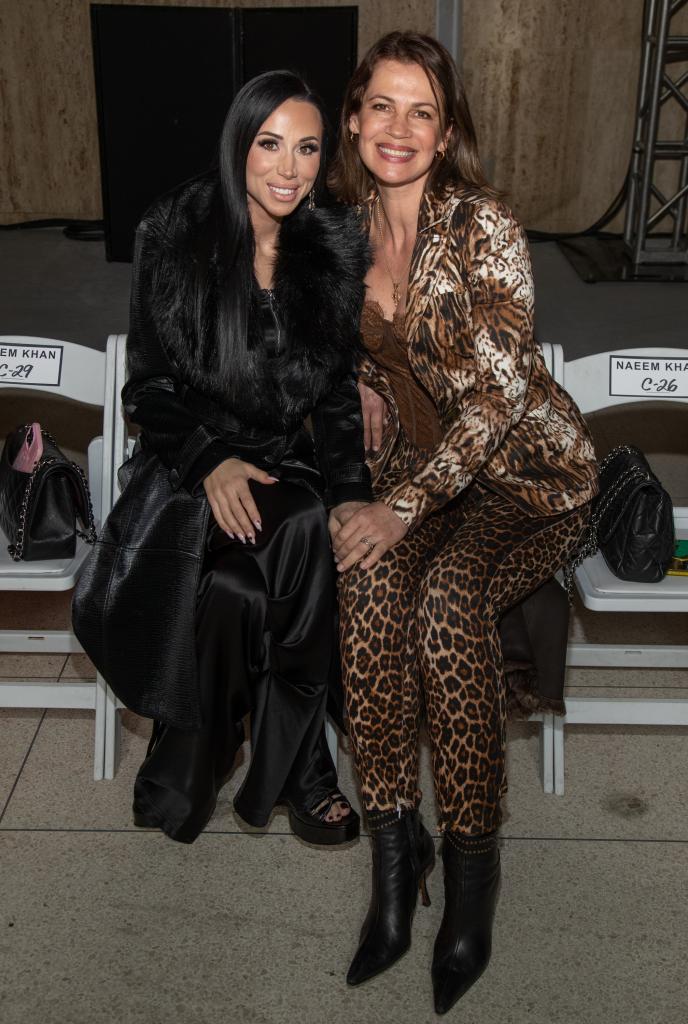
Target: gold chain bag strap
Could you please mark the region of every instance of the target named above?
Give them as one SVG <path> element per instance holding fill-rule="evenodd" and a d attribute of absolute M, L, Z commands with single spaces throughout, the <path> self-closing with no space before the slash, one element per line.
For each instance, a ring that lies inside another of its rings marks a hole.
<path fill-rule="evenodd" d="M 92 544 L 96 539 L 92 502 L 85 474 L 78 464 L 66 458 L 50 432 L 41 429 L 42 454 L 30 472 L 16 469 L 13 464 L 16 456 L 25 444 L 30 431 L 40 428 L 38 424 L 27 424 L 13 432 L 7 437 L 0 461 L 0 527 L 9 541 L 8 550 L 14 561 L 34 561 L 44 559 L 69 558 L 75 554 L 77 536 Z M 77 529 L 77 517 L 81 522 L 83 530 Z"/>

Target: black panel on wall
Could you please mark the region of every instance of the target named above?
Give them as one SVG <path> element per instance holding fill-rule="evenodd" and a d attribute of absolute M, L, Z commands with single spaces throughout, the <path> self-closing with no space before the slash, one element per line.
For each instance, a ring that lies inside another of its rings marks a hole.
<path fill-rule="evenodd" d="M 245 9 L 240 12 L 240 50 L 242 61 L 242 80 L 246 81 L 258 74 L 274 68 L 286 68 L 301 74 L 323 100 L 329 117 L 332 135 L 336 135 L 343 93 L 357 63 L 357 7 L 330 8 Z"/>
<path fill-rule="evenodd" d="M 235 17 L 231 10 L 120 5 L 93 5 L 91 9 L 96 78 L 106 249 L 107 260 L 130 260 L 135 226 L 152 199 L 202 170 L 212 161 L 227 108 L 236 90 Z"/>
<path fill-rule="evenodd" d="M 324 99 L 335 131 L 343 91 L 356 63 L 357 7 L 246 10 L 242 9 L 98 4 L 91 6 L 107 260 L 130 260 L 135 227 L 147 205 L 157 196 L 207 168 L 215 158 L 217 143 L 227 109 L 240 85 L 263 70 L 285 67 L 301 72 Z"/>

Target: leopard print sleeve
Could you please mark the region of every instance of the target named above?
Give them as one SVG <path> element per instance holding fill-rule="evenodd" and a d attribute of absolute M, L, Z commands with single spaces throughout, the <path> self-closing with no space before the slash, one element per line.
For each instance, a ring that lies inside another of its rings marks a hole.
<path fill-rule="evenodd" d="M 382 500 L 412 529 L 463 490 L 502 444 L 510 429 L 523 416 L 533 351 L 533 282 L 525 232 L 503 204 L 488 199 L 476 204 L 464 226 L 451 234 L 449 259 L 463 267 L 463 280 L 467 282 L 471 313 L 469 324 L 456 324 L 456 336 L 468 329 L 472 337 L 466 338 L 461 346 L 470 358 L 461 360 L 461 370 L 446 376 L 456 387 L 456 415 L 428 462 L 416 466 L 413 475 L 397 484 Z"/>

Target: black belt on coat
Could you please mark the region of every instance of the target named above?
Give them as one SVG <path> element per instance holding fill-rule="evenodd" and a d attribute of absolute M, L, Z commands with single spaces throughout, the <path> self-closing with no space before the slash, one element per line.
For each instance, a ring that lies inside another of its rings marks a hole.
<path fill-rule="evenodd" d="M 234 413 L 219 406 L 203 394 L 188 386 L 184 385 L 180 392 L 180 396 L 185 406 L 205 423 L 232 434 L 236 433 L 252 441 L 266 441 L 281 436 L 266 430 L 249 426 L 240 420 Z M 284 437 L 288 436 L 285 432 Z"/>

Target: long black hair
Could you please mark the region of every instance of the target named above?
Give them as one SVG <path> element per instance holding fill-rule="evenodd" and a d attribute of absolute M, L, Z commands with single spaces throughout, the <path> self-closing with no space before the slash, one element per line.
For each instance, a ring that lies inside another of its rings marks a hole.
<path fill-rule="evenodd" d="M 246 186 L 246 165 L 250 149 L 262 125 L 279 105 L 291 99 L 312 103 L 320 114 L 323 127 L 320 169 L 314 185 L 316 196 L 324 191 L 327 120 L 322 101 L 297 74 L 287 70 L 265 72 L 250 80 L 234 98 L 224 123 L 219 146 L 219 182 L 215 197 L 199 234 L 195 255 L 196 269 L 195 319 L 201 348 L 205 339 L 214 350 L 215 369 L 230 388 L 230 398 L 250 385 L 250 363 L 248 330 L 250 310 L 255 298 L 255 280 L 254 275 L 255 241 L 248 208 Z M 217 303 L 214 309 L 208 308 L 209 285 L 212 281 L 217 286 Z M 208 331 L 215 337 L 207 338 Z"/>

